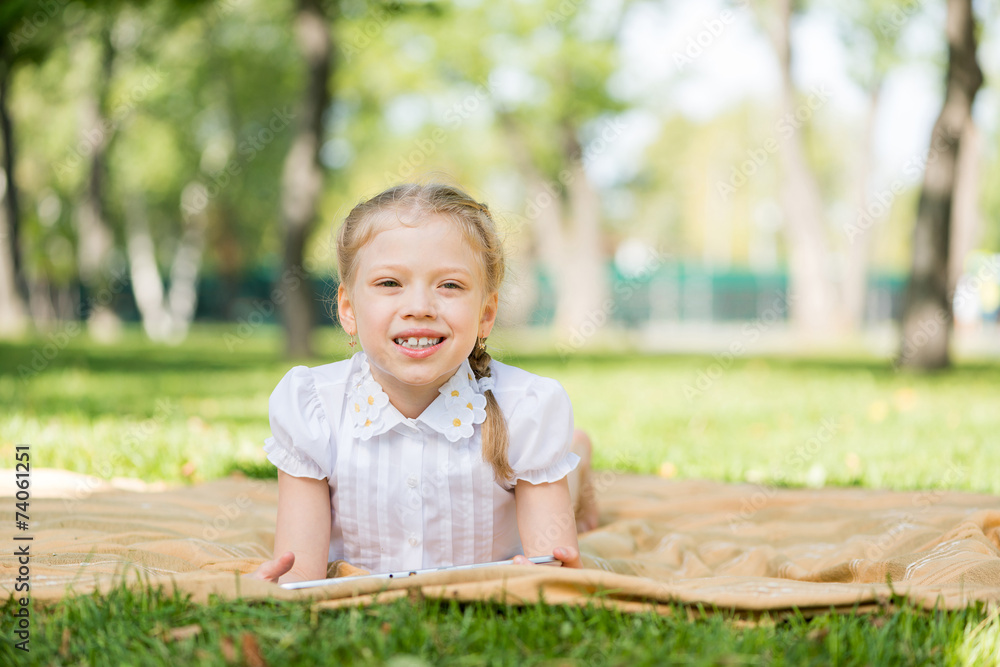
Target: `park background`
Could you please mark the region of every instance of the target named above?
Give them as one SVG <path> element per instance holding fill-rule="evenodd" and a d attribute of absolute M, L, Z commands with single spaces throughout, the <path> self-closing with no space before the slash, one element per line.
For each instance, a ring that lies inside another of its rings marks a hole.
<path fill-rule="evenodd" d="M 361 199 L 399 181 L 458 182 L 491 205 L 507 235 L 511 270 L 501 317 L 506 331 L 532 331 L 570 353 L 587 347 L 751 353 L 793 348 L 852 346 L 913 366 L 947 366 L 951 331 L 958 331 L 958 352 L 997 354 L 997 314 L 1000 307 L 1000 193 L 1000 99 L 995 83 L 1000 53 L 997 3 L 974 3 L 973 17 L 952 31 L 952 46 L 979 56 L 949 73 L 948 2 L 699 3 L 598 1 L 520 2 L 72 2 L 5 2 L 0 99 L 4 151 L 0 246 L 0 330 L 15 336 L 31 330 L 59 347 L 65 323 L 82 319 L 90 339 L 113 344 L 123 324 L 140 322 L 151 341 L 182 342 L 192 322 L 235 322 L 230 348 L 266 324 L 281 323 L 289 355 L 311 356 L 314 327 L 334 321 L 328 303 L 336 281 L 331 238 L 346 212 Z M 947 221 L 935 202 L 949 197 Z M 917 215 L 922 191 L 927 215 Z"/>
<path fill-rule="evenodd" d="M 3 162 L 0 250 L 3 451 L 32 442 L 40 465 L 94 475 L 90 488 L 112 479 L 192 483 L 240 470 L 273 476 L 263 457 L 267 395 L 291 364 L 331 362 L 351 354 L 331 306 L 336 287 L 333 235 L 356 202 L 402 180 L 457 182 L 490 204 L 506 238 L 510 261 L 499 326 L 489 342 L 494 357 L 561 380 L 574 400 L 577 424 L 595 436 L 598 467 L 782 485 L 958 488 L 995 493 L 995 372 L 1000 343 L 1000 99 L 1000 6 L 995 2 L 702 3 L 589 1 L 515 2 L 60 2 L 4 2 L 0 110 Z"/>
<path fill-rule="evenodd" d="M 0 213 L 0 328 L 4 333 L 5 450 L 17 442 L 34 442 L 48 465 L 111 478 L 196 481 L 262 462 L 267 393 L 291 363 L 325 363 L 350 354 L 332 308 L 336 284 L 333 237 L 344 215 L 360 200 L 400 181 L 453 181 L 489 203 L 507 240 L 510 268 L 492 354 L 564 381 L 577 407 L 577 422 L 604 442 L 597 464 L 664 474 L 776 481 L 783 484 L 941 485 L 936 474 L 968 458 L 959 487 L 996 492 L 979 463 L 990 459 L 989 378 L 1000 349 L 1000 160 L 998 3 L 847 3 L 497 2 L 53 2 L 4 3 L 0 111 L 4 159 Z M 908 446 L 933 453 L 888 473 Z M 958 430 L 951 449 L 938 447 L 934 436 Z M 833 419 L 841 436 L 818 441 Z M 705 459 L 712 445 L 730 456 Z"/>
<path fill-rule="evenodd" d="M 456 182 L 490 205 L 505 234 L 511 261 L 498 330 L 489 342 L 494 357 L 562 381 L 573 401 L 577 425 L 592 433 L 599 470 L 743 483 L 749 515 L 780 488 L 833 486 L 924 490 L 916 519 L 948 489 L 998 494 L 1000 308 L 1000 6 L 994 1 L 703 2 L 599 0 L 392 2 L 297 0 L 5 0 L 0 6 L 0 406 L 0 457 L 12 463 L 16 445 L 30 446 L 35 495 L 49 483 L 78 501 L 112 488 L 150 491 L 235 476 L 275 477 L 263 456 L 268 394 L 293 363 L 322 364 L 351 354 L 329 305 L 336 286 L 331 236 L 354 203 L 402 180 Z M 978 663 L 998 653 L 1000 622 L 979 608 L 945 615 L 890 608 L 870 620 L 846 616 L 773 623 L 679 614 L 669 619 L 541 607 L 520 612 L 404 601 L 373 610 L 316 613 L 301 605 L 193 604 L 174 597 L 122 590 L 105 597 L 76 597 L 42 613 L 36 630 L 42 661 L 134 661 L 137 654 L 185 663 L 229 661 L 240 641 L 244 659 L 368 661 L 413 653 L 437 663 L 528 663 L 571 654 L 590 664 L 659 664 L 664 650 L 693 664 L 756 664 L 770 656 L 846 664 Z M 205 541 L 230 525 L 228 503 L 202 526 Z"/>

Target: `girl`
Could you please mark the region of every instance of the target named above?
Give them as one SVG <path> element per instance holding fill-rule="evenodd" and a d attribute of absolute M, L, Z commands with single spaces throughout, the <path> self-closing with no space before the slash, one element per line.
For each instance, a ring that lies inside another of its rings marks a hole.
<path fill-rule="evenodd" d="M 350 359 L 313 368 L 295 367 L 279 382 L 269 401 L 272 436 L 264 445 L 270 461 L 278 467 L 279 493 L 274 559 L 263 564 L 252 576 L 282 582 L 326 578 L 328 563 L 339 558 L 375 573 L 463 564 L 552 554 L 566 566 L 581 567 L 571 483 L 580 499 L 582 529 L 596 525 L 596 511 L 585 478 L 590 452 L 586 435 L 573 431 L 571 405 L 563 388 L 556 382 L 492 360 L 485 344 L 495 322 L 505 265 L 500 241 L 487 207 L 455 188 L 441 185 L 400 185 L 356 206 L 347 217 L 338 235 L 338 316 L 354 347 L 356 335 L 362 349 Z"/>

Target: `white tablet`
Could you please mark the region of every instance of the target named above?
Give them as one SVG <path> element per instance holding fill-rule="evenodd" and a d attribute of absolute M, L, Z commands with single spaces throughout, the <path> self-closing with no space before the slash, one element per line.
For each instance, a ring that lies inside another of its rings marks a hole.
<path fill-rule="evenodd" d="M 501 561 L 415 570 L 341 577 L 279 584 L 282 588 L 290 590 L 324 586 L 369 579 L 388 579 L 403 578 L 433 572 L 466 570 L 501 565 L 509 565 L 514 564 L 513 559 Z M 546 565 L 562 566 L 562 562 L 550 555 L 528 558 L 532 563 Z"/>

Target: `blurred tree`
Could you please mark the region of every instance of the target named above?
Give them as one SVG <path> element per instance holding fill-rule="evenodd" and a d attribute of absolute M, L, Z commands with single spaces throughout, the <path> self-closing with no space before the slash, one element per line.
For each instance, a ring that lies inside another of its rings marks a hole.
<path fill-rule="evenodd" d="M 16 70 L 25 63 L 44 60 L 56 34 L 52 26 L 54 13 L 58 8 L 46 7 L 40 9 L 37 3 L 30 0 L 8 0 L 0 6 L 0 34 L 5 35 L 0 48 L 0 141 L 2 145 L 2 181 L 0 185 L 0 336 L 21 334 L 28 327 L 28 316 L 26 304 L 27 291 L 20 244 L 21 216 L 18 188 L 15 178 L 17 157 L 14 126 L 10 110 L 10 85 Z"/>
<path fill-rule="evenodd" d="M 288 144 L 289 112 L 278 103 L 296 89 L 295 77 L 285 76 L 294 63 L 292 38 L 278 26 L 288 21 L 288 6 L 176 1 L 134 11 L 128 6 L 117 11 L 112 28 L 118 51 L 114 78 L 103 85 L 110 87 L 103 126 L 108 136 L 107 217 L 125 241 L 132 291 L 145 331 L 154 340 L 175 342 L 183 338 L 195 313 L 197 281 L 202 272 L 206 244 L 211 243 L 210 266 L 237 284 L 246 268 L 265 263 L 278 238 L 273 212 L 278 200 L 282 148 Z M 246 316 L 248 307 L 261 309 L 258 315 L 269 315 L 275 304 L 242 304 L 232 316 Z M 202 58 L 192 60 L 190 54 L 196 44 L 204 45 Z M 267 88 L 258 86 L 261 78 L 275 82 Z M 237 296 L 234 289 L 226 295 L 230 300 Z"/>
<path fill-rule="evenodd" d="M 144 197 L 139 193 L 133 193 L 125 205 L 128 212 L 127 249 L 133 293 L 145 332 L 152 341 L 178 344 L 185 338 L 195 313 L 197 281 L 201 266 L 206 221 L 205 204 L 208 198 L 208 191 L 202 184 L 192 181 L 182 194 L 181 208 L 184 228 L 180 238 L 176 240 L 176 249 L 170 264 L 168 287 L 165 287 L 159 270 L 155 246 L 148 222 Z"/>
<path fill-rule="evenodd" d="M 87 317 L 89 333 L 97 340 L 111 342 L 117 339 L 120 325 L 118 316 L 101 295 L 108 291 L 112 278 L 111 254 L 116 245 L 114 234 L 107 218 L 105 195 L 107 176 L 107 151 L 114 138 L 116 128 L 108 117 L 109 101 L 108 97 L 112 84 L 116 51 L 111 35 L 114 19 L 114 12 L 102 6 L 93 8 L 88 13 L 94 26 L 86 25 L 75 38 L 77 55 L 92 44 L 91 34 L 96 33 L 93 42 L 98 50 L 98 66 L 89 85 L 84 87 L 78 102 L 80 115 L 77 149 L 83 157 L 85 166 L 83 189 L 75 201 L 77 234 L 78 269 L 80 281 L 90 294 L 90 313 L 83 313 Z"/>
<path fill-rule="evenodd" d="M 903 367 L 924 370 L 940 369 L 950 365 L 950 340 L 953 317 L 951 298 L 949 266 L 953 202 L 958 180 L 968 176 L 958 171 L 959 154 L 963 133 L 969 121 L 972 105 L 983 79 L 976 55 L 975 19 L 971 0 L 947 0 L 946 34 L 948 45 L 948 61 L 945 96 L 941 111 L 933 128 L 914 230 L 912 263 L 903 312 L 899 362 Z"/>
<path fill-rule="evenodd" d="M 962 129 L 956 165 L 956 181 L 953 196 L 951 216 L 951 234 L 948 264 L 949 269 L 948 286 L 948 294 L 953 295 L 958 282 L 966 268 L 966 258 L 976 248 L 982 237 L 981 210 L 981 196 L 983 179 L 981 165 L 983 136 L 971 113 Z"/>
<path fill-rule="evenodd" d="M 192 178 L 206 187 L 210 198 L 206 206 L 206 270 L 222 279 L 218 316 L 241 320 L 254 313 L 265 317 L 274 311 L 274 303 L 255 303 L 241 294 L 241 285 L 260 268 L 274 274 L 280 270 L 282 229 L 275 222 L 279 209 L 283 160 L 290 144 L 294 111 L 288 103 L 301 91 L 303 77 L 298 72 L 301 60 L 291 25 L 294 8 L 291 2 L 265 2 L 215 3 L 201 13 L 201 34 L 196 39 L 204 45 L 204 57 L 189 85 L 202 92 L 191 104 L 187 120 L 193 140 L 194 159 L 201 169 Z"/>
<path fill-rule="evenodd" d="M 28 326 L 26 302 L 26 290 L 19 247 L 20 215 L 17 196 L 17 186 L 13 177 L 15 156 L 14 135 L 8 102 L 11 62 L 5 58 L 0 66 L 0 138 L 3 148 L 3 178 L 0 182 L 2 193 L 0 204 L 0 337 L 20 335 Z"/>
<path fill-rule="evenodd" d="M 992 187 L 982 187 L 981 192 L 981 209 L 983 218 L 993 223 L 982 226 L 982 232 L 981 247 L 985 250 L 1000 254 L 1000 198 L 1000 188 Z M 984 169 L 981 182 L 987 184 L 1000 183 L 1000 133 L 995 133 L 984 152 L 988 155 L 992 155 L 994 159 L 988 160 Z M 995 77 L 1000 81 L 1000 75 Z"/>
<path fill-rule="evenodd" d="M 152 62 L 144 79 L 133 82 L 134 89 L 159 88 L 163 74 L 160 68 L 168 69 L 172 84 L 186 87 L 189 93 L 179 99 L 173 90 L 155 98 L 144 113 L 146 122 L 162 117 L 164 124 L 147 124 L 145 136 L 133 135 L 117 154 L 119 197 L 133 294 L 147 335 L 153 340 L 174 343 L 183 340 L 195 315 L 197 287 L 209 234 L 231 238 L 233 202 L 241 200 L 237 192 L 248 176 L 244 164 L 266 153 L 265 148 L 276 138 L 272 96 L 262 95 L 273 120 L 263 145 L 259 141 L 260 129 L 253 134 L 253 143 L 237 141 L 240 112 L 260 113 L 260 102 L 245 103 L 231 81 L 236 63 L 244 60 L 244 40 L 233 39 L 233 27 L 255 34 L 260 26 L 234 12 L 232 4 L 162 4 L 155 10 L 125 17 L 136 35 L 143 34 L 145 44 L 159 44 L 168 55 L 185 48 L 188 41 L 202 41 L 207 45 L 204 58 L 192 64 L 186 50 L 175 58 L 155 52 L 131 55 L 140 62 Z M 146 150 L 159 148 L 170 167 L 165 174 L 138 164 Z M 246 238 L 260 238 L 271 220 L 264 214 L 246 216 Z M 156 137 L 169 134 L 169 142 L 179 154 L 163 150 Z M 233 269 L 228 261 L 222 261 L 223 269 Z M 271 17 L 256 17 L 269 22 Z"/>
<path fill-rule="evenodd" d="M 331 98 L 330 81 L 333 64 L 333 50 L 330 21 L 337 14 L 335 1 L 328 6 L 321 0 L 297 0 L 294 21 L 298 44 L 307 68 L 307 76 L 301 95 L 294 139 L 285 161 L 282 180 L 281 213 L 284 251 L 281 276 L 275 289 L 279 292 L 286 338 L 286 354 L 295 357 L 312 356 L 312 348 L 310 338 L 316 297 L 304 272 L 306 242 L 318 216 L 318 207 L 323 185 L 323 174 L 320 163 L 320 150 L 323 144 L 324 116 L 330 105 Z"/>
<path fill-rule="evenodd" d="M 39 55 L 31 59 L 36 84 L 50 79 L 54 69 L 62 68 L 64 78 L 59 92 L 76 106 L 75 137 L 53 141 L 38 141 L 65 134 L 56 115 L 23 117 L 22 123 L 34 139 L 29 170 L 36 205 L 49 211 L 34 233 L 36 269 L 29 283 L 33 316 L 46 318 L 57 311 L 45 301 L 51 297 L 52 270 L 61 273 L 44 250 L 60 248 L 65 239 L 57 221 L 61 207 L 60 188 L 71 192 L 77 260 L 73 269 L 89 294 L 85 302 L 92 335 L 100 339 L 112 339 L 117 328 L 117 316 L 109 304 L 127 282 L 122 274 L 125 265 L 116 235 L 115 214 L 121 212 L 123 202 L 132 202 L 120 185 L 138 180 L 135 176 L 149 162 L 147 154 L 139 165 L 130 164 L 123 177 L 110 165 L 119 131 L 141 114 L 141 103 L 159 83 L 159 78 L 150 67 L 137 76 L 132 65 L 138 57 L 138 38 L 146 11 L 174 25 L 205 0 L 177 0 L 157 5 L 154 12 L 145 0 L 124 0 L 117 2 L 85 2 L 66 7 L 64 3 L 32 4 L 32 10 L 11 33 L 8 45 Z M 44 86 L 20 85 L 20 95 L 45 98 Z M 36 106 L 43 99 L 32 99 L 25 108 Z M 55 62 L 43 72 L 38 71 L 55 57 Z M 65 303 L 57 310 L 66 316 Z M 60 38 L 46 37 L 50 30 Z M 47 175 L 39 173 L 44 164 Z"/>
<path fill-rule="evenodd" d="M 874 194 L 872 184 L 875 147 L 875 123 L 886 75 L 902 60 L 897 50 L 897 44 L 905 22 L 898 15 L 898 3 L 893 0 L 852 0 L 845 3 L 830 3 L 830 9 L 837 11 L 841 20 L 841 34 L 849 53 L 849 73 L 867 97 L 867 108 L 857 149 L 858 157 L 854 170 L 855 184 L 854 214 L 847 220 L 843 230 L 846 241 L 841 287 L 844 324 L 847 330 L 856 331 L 861 327 L 864 318 L 872 241 L 892 204 L 872 206 Z M 886 210 L 882 215 L 877 214 L 880 209 Z"/>
<path fill-rule="evenodd" d="M 96 48 L 98 64 L 91 85 L 84 88 L 79 98 L 80 114 L 78 153 L 82 145 L 86 164 L 83 189 L 76 201 L 78 263 L 80 279 L 90 292 L 88 322 L 91 335 L 99 340 L 114 341 L 118 328 L 118 317 L 107 303 L 123 277 L 114 275 L 119 269 L 113 259 L 116 244 L 107 204 L 108 154 L 124 122 L 136 113 L 138 104 L 161 82 L 152 68 L 140 78 L 127 66 L 141 56 L 137 53 L 143 32 L 149 33 L 147 24 L 154 16 L 166 30 L 176 29 L 191 16 L 190 10 L 204 3 L 197 0 L 174 0 L 149 9 L 145 0 L 128 0 L 113 4 L 103 3 L 90 7 L 78 49 Z M 147 220 L 146 191 L 141 187 L 121 187 L 119 198 L 132 291 L 146 333 L 153 341 L 181 342 L 194 316 L 196 283 L 201 262 L 204 220 L 203 209 L 190 201 L 181 207 L 181 196 L 205 202 L 204 186 L 190 182 L 183 192 L 174 195 L 173 215 L 182 214 L 185 222 L 171 262 L 169 286 L 165 288 L 159 271 L 154 239 Z M 112 92 L 119 81 L 129 81 L 128 92 L 113 104 Z M 127 71 L 119 78 L 115 76 L 121 59 Z M 128 184 L 128 179 L 118 178 L 119 184 Z"/>
<path fill-rule="evenodd" d="M 984 188 L 982 184 L 997 182 L 985 174 L 988 158 L 992 153 L 994 167 L 1000 165 L 1000 152 L 986 148 L 987 136 L 976 123 L 974 116 L 970 114 L 963 126 L 956 166 L 956 183 L 953 197 L 949 265 L 949 294 L 954 294 L 959 280 L 963 273 L 968 270 L 967 258 L 975 249 L 989 246 L 991 232 L 996 233 L 998 225 L 993 225 L 993 230 L 983 225 L 983 220 L 1000 220 L 1000 210 L 994 208 L 990 211 L 990 196 L 996 192 L 996 188 Z M 979 26 L 997 25 L 1000 20 L 1000 4 L 988 3 L 977 7 L 980 12 Z M 996 71 L 991 75 L 984 73 L 985 81 L 996 80 Z M 994 139 L 1000 139 L 995 132 Z"/>
<path fill-rule="evenodd" d="M 758 7 L 758 15 L 778 56 L 781 85 L 781 118 L 779 122 L 778 143 L 781 148 L 783 175 L 781 186 L 781 200 L 784 213 L 784 229 L 788 250 L 789 278 L 789 301 L 792 324 L 804 335 L 812 337 L 829 336 L 840 324 L 840 302 L 832 276 L 831 255 L 825 224 L 822 198 L 819 183 L 807 158 L 800 129 L 812 114 L 817 102 L 811 99 L 806 103 L 799 102 L 792 74 L 793 53 L 791 39 L 791 26 L 795 15 L 802 5 L 794 0 L 776 0 Z"/>
<path fill-rule="evenodd" d="M 266 302 L 246 294 L 246 280 L 271 279 L 281 271 L 284 232 L 279 220 L 284 160 L 294 137 L 295 105 L 288 103 L 300 96 L 305 81 L 300 52 L 293 29 L 294 3 L 245 0 L 209 4 L 163 44 L 175 57 L 152 60 L 168 71 L 170 94 L 156 109 L 158 117 L 175 130 L 175 140 L 184 145 L 184 176 L 172 185 L 170 206 L 181 200 L 181 225 L 173 235 L 177 239 L 200 224 L 205 227 L 204 271 L 222 279 L 222 291 L 215 296 L 218 316 L 241 320 L 251 316 L 270 318 L 277 306 L 274 292 Z M 198 47 L 200 57 L 192 64 L 189 52 Z M 205 219 L 200 222 L 190 216 L 201 212 Z M 200 186 L 205 188 L 205 197 L 197 196 Z M 160 245 L 170 247 L 169 239 L 161 239 Z"/>

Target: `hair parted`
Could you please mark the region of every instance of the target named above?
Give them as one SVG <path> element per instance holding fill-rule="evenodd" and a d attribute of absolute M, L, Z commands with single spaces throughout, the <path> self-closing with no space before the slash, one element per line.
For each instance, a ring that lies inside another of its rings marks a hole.
<path fill-rule="evenodd" d="M 378 233 L 391 224 L 419 226 L 421 218 L 430 215 L 439 215 L 454 221 L 479 259 L 485 294 L 499 292 L 505 273 L 505 261 L 501 239 L 488 207 L 454 186 L 433 184 L 401 184 L 388 189 L 356 205 L 346 217 L 337 235 L 337 259 L 340 282 L 348 291 L 353 286 L 357 271 L 359 251 Z M 486 419 L 482 425 L 482 457 L 491 466 L 497 480 L 508 481 L 514 476 L 508 460 L 509 437 L 506 420 L 492 391 L 486 390 Z M 491 375 L 491 356 L 477 340 L 468 359 L 477 380 Z"/>

